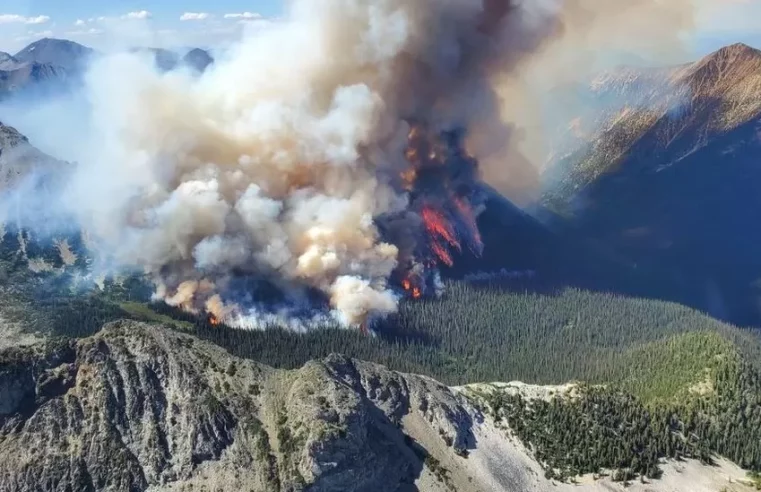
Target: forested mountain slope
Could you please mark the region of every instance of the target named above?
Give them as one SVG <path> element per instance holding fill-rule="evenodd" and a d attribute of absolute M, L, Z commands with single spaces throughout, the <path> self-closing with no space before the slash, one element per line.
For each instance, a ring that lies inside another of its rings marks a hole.
<path fill-rule="evenodd" d="M 383 364 L 392 369 L 432 376 L 447 384 L 519 380 L 535 383 L 564 383 L 572 380 L 605 386 L 570 402 L 561 398 L 545 408 L 541 403 L 526 405 L 519 400 L 489 401 L 495 419 L 512 420 L 510 428 L 545 468 L 547 479 L 571 480 L 578 474 L 620 470 L 616 478 L 657 477 L 664 469 L 664 458 L 699 459 L 709 463 L 724 455 L 750 469 L 761 469 L 761 388 L 757 370 L 761 347 L 756 333 L 730 326 L 680 304 L 558 286 L 546 281 L 543 272 L 505 272 L 501 274 L 472 274 L 448 282 L 443 297 L 403 302 L 399 314 L 373 325 L 374 336 L 337 327 L 298 333 L 275 327 L 260 331 L 235 330 L 161 304 L 149 304 L 151 288 L 140 277 L 97 278 L 91 269 L 85 235 L 77 232 L 67 237 L 37 237 L 24 230 L 7 229 L 2 237 L 0 267 L 3 278 L 0 317 L 12 330 L 14 339 L 45 338 L 64 342 L 94 336 L 106 322 L 127 318 L 160 323 L 172 329 L 194 334 L 229 350 L 234 356 L 283 369 L 294 369 L 334 353 Z M 568 428 L 584 429 L 584 422 L 600 420 L 595 412 L 599 402 L 614 419 L 601 427 L 564 437 Z M 548 233 L 516 210 L 513 216 L 524 232 L 531 223 L 537 226 L 535 239 Z M 9 145 L 29 145 L 16 134 L 6 129 Z M 633 437 L 620 429 L 637 429 L 638 446 L 631 446 Z M 536 426 L 553 430 L 548 434 L 535 434 Z M 581 453 L 586 447 L 598 451 Z"/>

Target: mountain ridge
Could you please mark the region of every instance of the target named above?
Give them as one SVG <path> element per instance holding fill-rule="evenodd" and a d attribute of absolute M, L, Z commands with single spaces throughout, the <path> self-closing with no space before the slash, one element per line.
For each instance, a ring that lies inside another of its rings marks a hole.
<path fill-rule="evenodd" d="M 557 215 L 550 219 L 554 227 L 580 236 L 619 253 L 641 265 L 650 265 L 665 276 L 687 277 L 692 284 L 713 284 L 722 295 L 726 319 L 742 324 L 761 322 L 761 312 L 755 306 L 758 293 L 753 286 L 761 271 L 754 245 L 761 239 L 749 225 L 751 211 L 761 208 L 751 184 L 761 177 L 757 162 L 761 162 L 761 51 L 742 44 L 727 46 L 693 63 L 644 73 L 644 80 L 628 69 L 620 79 L 606 78 L 596 88 L 603 98 L 608 90 L 616 94 L 616 103 L 597 121 L 587 122 L 587 131 L 578 132 L 572 147 L 557 156 L 541 203 Z M 583 121 L 572 128 L 584 127 Z"/>
<path fill-rule="evenodd" d="M 695 62 L 672 67 L 640 69 L 627 67 L 603 73 L 591 82 L 590 86 L 593 96 L 604 99 L 612 93 L 615 100 L 589 123 L 590 127 L 585 133 L 593 146 L 607 145 L 606 140 L 615 142 L 615 147 L 591 148 L 592 156 L 604 156 L 607 160 L 604 167 L 595 166 L 594 174 L 580 182 L 586 184 L 608 168 L 612 168 L 631 150 L 634 143 L 646 137 L 644 131 L 655 132 L 649 139 L 667 149 L 678 146 L 678 135 L 689 130 L 700 133 L 702 140 L 698 143 L 703 146 L 712 135 L 733 130 L 761 115 L 761 51 L 740 43 L 719 49 Z M 675 158 L 684 156 L 684 151 Z"/>
<path fill-rule="evenodd" d="M 15 59 L 20 62 L 35 63 L 43 65 L 57 66 L 69 73 L 75 73 L 82 70 L 90 57 L 96 53 L 94 50 L 78 43 L 63 39 L 51 38 L 46 37 L 31 43 L 14 55 Z"/>
<path fill-rule="evenodd" d="M 101 53 L 91 48 L 69 40 L 56 38 L 42 38 L 28 45 L 14 55 L 0 52 L 0 98 L 12 96 L 20 92 L 40 89 L 44 95 L 48 90 L 53 93 L 78 86 L 90 61 Z M 182 54 L 169 50 L 154 48 L 132 48 L 132 52 L 148 52 L 154 58 L 157 68 L 163 71 L 173 70 L 181 66 L 186 66 L 201 74 L 215 61 L 205 49 L 193 48 Z"/>
<path fill-rule="evenodd" d="M 468 388 L 453 390 L 425 377 L 394 372 L 378 365 L 334 355 L 292 371 L 280 371 L 234 357 L 206 342 L 161 327 L 120 320 L 105 326 L 97 335 L 74 342 L 51 342 L 24 348 L 0 350 L 0 471 L 0 486 L 10 492 L 37 490 L 40 483 L 50 490 L 213 490 L 220 486 L 251 490 L 376 491 L 463 491 L 522 490 L 539 492 L 624 490 L 624 485 L 605 479 L 580 485 L 565 484 L 542 477 L 542 470 L 524 447 L 466 396 Z M 746 491 L 741 470 L 723 461 L 716 470 L 687 463 L 700 478 L 689 481 L 667 464 L 664 483 L 632 484 L 631 490 L 709 492 L 724 484 L 730 491 Z"/>
<path fill-rule="evenodd" d="M 15 128 L 4 124 L 0 120 L 0 191 L 6 191 L 15 187 L 27 176 L 34 172 L 39 171 L 53 172 L 60 167 L 61 162 L 39 150 L 30 143 L 27 137 L 22 134 Z"/>

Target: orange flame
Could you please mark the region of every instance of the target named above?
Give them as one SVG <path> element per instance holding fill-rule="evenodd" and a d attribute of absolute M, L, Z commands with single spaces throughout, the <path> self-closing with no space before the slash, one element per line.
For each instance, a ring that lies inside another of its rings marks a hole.
<path fill-rule="evenodd" d="M 443 246 L 434 240 L 431 245 L 431 249 L 440 261 L 450 267 L 453 266 L 454 262 L 452 257 L 448 250 Z"/>
<path fill-rule="evenodd" d="M 425 206 L 421 213 L 426 229 L 431 235 L 440 237 L 452 246 L 459 250 L 460 250 L 460 243 L 456 236 L 454 230 L 448 220 L 441 213 L 430 207 Z"/>
<path fill-rule="evenodd" d="M 417 148 L 413 147 L 408 147 L 406 151 L 405 152 L 405 156 L 408 161 L 414 165 L 420 164 L 419 163 L 420 159 L 419 158 L 419 153 Z"/>
<path fill-rule="evenodd" d="M 412 281 L 408 278 L 404 278 L 402 281 L 402 286 L 404 290 L 410 294 L 413 299 L 418 299 L 422 297 L 422 292 L 421 288 L 416 285 L 413 285 Z"/>
<path fill-rule="evenodd" d="M 408 133 L 408 140 L 412 140 L 419 137 L 423 131 L 423 130 L 422 126 L 418 125 L 412 125 Z"/>
<path fill-rule="evenodd" d="M 461 252 L 463 247 L 462 241 L 466 241 L 466 247 L 479 256 L 483 247 L 476 220 L 476 214 L 469 199 L 458 194 L 454 188 L 454 178 L 448 174 L 448 163 L 477 166 L 477 162 L 464 146 L 465 142 L 450 140 L 448 135 L 433 134 L 424 123 L 412 125 L 407 136 L 408 140 L 404 155 L 409 164 L 408 168 L 400 172 L 400 179 L 405 190 L 425 194 L 427 183 L 435 179 L 438 187 L 433 192 L 437 194 L 436 200 L 445 200 L 441 207 L 437 204 L 427 204 L 419 198 L 415 199 L 424 202 L 420 212 L 427 238 L 431 258 L 424 260 L 427 267 L 434 268 L 437 263 L 454 266 L 453 251 Z M 423 293 L 413 291 L 414 283 L 406 279 L 403 283 L 404 289 L 414 297 L 418 297 Z M 462 238 L 458 237 L 460 231 L 459 227 L 467 230 L 466 236 Z M 419 179 L 432 178 L 421 183 L 421 189 L 417 190 Z M 453 138 L 458 139 L 458 136 L 453 134 Z"/>
<path fill-rule="evenodd" d="M 211 314 L 210 313 L 208 321 L 211 325 L 216 326 L 221 324 L 221 322 L 215 315 Z"/>

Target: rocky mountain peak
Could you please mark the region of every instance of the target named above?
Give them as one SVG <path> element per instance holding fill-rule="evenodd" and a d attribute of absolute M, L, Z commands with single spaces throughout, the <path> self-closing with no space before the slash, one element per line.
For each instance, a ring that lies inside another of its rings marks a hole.
<path fill-rule="evenodd" d="M 451 487 L 420 487 L 424 490 L 526 490 L 529 480 L 523 462 L 513 466 L 513 475 L 497 476 L 487 471 L 477 476 L 475 463 L 488 461 L 475 451 L 469 461 L 465 457 L 479 433 L 488 431 L 477 424 L 480 414 L 461 396 L 429 378 L 397 373 L 377 365 L 335 355 L 291 371 L 278 370 L 236 358 L 207 343 L 157 327 L 124 321 L 109 324 L 95 337 L 66 343 L 0 351 L 0 489 L 11 491 L 33 490 L 38 482 L 61 484 L 56 490 L 138 490 L 172 484 L 172 490 L 309 490 L 329 492 L 408 490 L 415 480 L 452 482 Z M 444 477 L 437 463 L 448 463 L 453 469 L 473 467 L 465 472 Z M 508 453 L 516 451 L 503 436 L 496 437 Z M 20 458 L 20 449 L 30 450 L 32 458 Z"/>
<path fill-rule="evenodd" d="M 738 61 L 756 59 L 761 59 L 761 51 L 746 44 L 742 43 L 736 43 L 721 48 L 715 52 L 707 56 L 706 58 L 715 58 L 733 61 Z"/>
<path fill-rule="evenodd" d="M 8 53 L 4 52 L 0 52 L 0 69 L 3 69 L 3 67 L 8 66 L 14 65 L 19 62 L 13 56 Z"/>
<path fill-rule="evenodd" d="M 61 162 L 56 160 L 34 147 L 25 136 L 15 128 L 4 124 L 0 121 L 0 192 L 14 186 L 34 169 L 48 169 L 52 177 L 54 169 L 60 169 Z"/>
<path fill-rule="evenodd" d="M 200 72 L 205 71 L 214 61 L 213 57 L 205 50 L 199 48 L 195 48 L 186 53 L 182 60 L 184 64 L 194 68 L 195 69 Z"/>
<path fill-rule="evenodd" d="M 761 98 L 761 51 L 741 43 L 736 43 L 722 48 L 687 66 L 676 73 L 675 81 L 687 84 L 692 90 L 694 97 L 714 97 L 724 99 L 742 97 Z"/>
<path fill-rule="evenodd" d="M 23 143 L 28 143 L 28 139 L 14 128 L 3 124 L 0 120 L 0 155 L 5 150 L 15 147 Z"/>
<path fill-rule="evenodd" d="M 75 71 L 81 68 L 86 61 L 88 57 L 95 53 L 92 49 L 71 41 L 67 40 L 51 38 L 44 38 L 30 44 L 14 56 L 20 62 L 24 62 L 44 64 L 60 67 L 71 71 Z"/>

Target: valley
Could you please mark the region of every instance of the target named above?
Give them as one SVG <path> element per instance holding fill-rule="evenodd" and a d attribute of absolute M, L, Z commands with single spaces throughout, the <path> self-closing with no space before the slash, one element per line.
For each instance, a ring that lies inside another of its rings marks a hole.
<path fill-rule="evenodd" d="M 100 276 L 83 230 L 53 236 L 3 223 L 0 261 L 0 490 L 126 490 L 382 491 L 609 490 L 736 492 L 754 490 L 752 472 L 761 472 L 761 346 L 758 281 L 756 172 L 761 168 L 761 51 L 735 44 L 692 64 L 645 73 L 626 70 L 597 79 L 589 89 L 611 108 L 578 127 L 592 128 L 555 162 L 553 184 L 533 207 L 521 209 L 483 183 L 477 191 L 486 197 L 478 222 L 483 254 L 462 247 L 442 269 L 442 294 L 400 300 L 397 313 L 371 320 L 362 331 L 329 321 L 318 328 L 296 330 L 273 323 L 248 330 L 153 299 L 152 279 L 142 275 Z M 42 153 L 14 127 L 0 124 L 0 163 L 3 190 L 11 190 L 34 170 L 50 177 L 70 165 Z M 213 60 L 194 50 L 185 55 L 148 49 L 161 71 L 195 60 L 205 70 Z M 0 59 L 0 70 L 21 62 L 17 55 Z"/>

